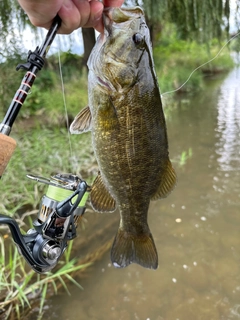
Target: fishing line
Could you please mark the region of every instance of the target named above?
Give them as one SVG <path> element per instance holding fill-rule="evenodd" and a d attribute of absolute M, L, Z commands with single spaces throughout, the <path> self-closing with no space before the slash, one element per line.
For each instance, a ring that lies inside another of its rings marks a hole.
<path fill-rule="evenodd" d="M 61 63 L 60 50 L 58 50 L 58 59 L 59 69 L 61 84 L 62 91 L 62 95 L 64 107 L 66 122 L 68 135 L 68 139 L 70 152 L 70 157 L 74 156 L 73 155 L 72 146 L 70 135 L 69 128 L 69 121 L 67 109 L 66 99 L 65 92 L 65 88 L 63 78 Z"/>
<path fill-rule="evenodd" d="M 185 82 L 178 88 L 174 90 L 165 92 L 166 93 L 161 94 L 161 96 L 167 95 L 168 94 L 173 93 L 179 90 L 184 86 L 185 86 L 190 79 L 194 73 L 195 72 L 207 64 L 215 60 L 220 54 L 227 45 L 234 39 L 240 35 L 240 32 L 238 32 L 238 33 L 228 40 L 219 51 L 213 58 L 199 66 L 193 70 Z"/>

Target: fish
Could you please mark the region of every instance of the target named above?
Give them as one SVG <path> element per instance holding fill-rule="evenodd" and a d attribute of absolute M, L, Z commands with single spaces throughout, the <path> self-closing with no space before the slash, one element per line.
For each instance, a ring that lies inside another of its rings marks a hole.
<path fill-rule="evenodd" d="M 154 65 L 150 36 L 143 10 L 139 7 L 133 8 L 106 8 L 103 13 L 104 33 L 100 34 L 88 60 L 88 106 L 81 110 L 74 120 L 70 127 L 70 133 L 75 134 L 91 131 L 92 143 L 95 155 L 99 168 L 99 172 L 92 185 L 90 195 L 90 201 L 94 210 L 98 212 L 114 212 L 118 207 L 120 214 L 120 221 L 118 230 L 111 249 L 111 262 L 116 267 L 125 267 L 135 262 L 145 268 L 158 269 L 158 253 L 147 220 L 150 201 L 166 197 L 172 190 L 176 183 L 176 174 L 169 157 L 166 123 L 163 111 L 160 91 Z"/>

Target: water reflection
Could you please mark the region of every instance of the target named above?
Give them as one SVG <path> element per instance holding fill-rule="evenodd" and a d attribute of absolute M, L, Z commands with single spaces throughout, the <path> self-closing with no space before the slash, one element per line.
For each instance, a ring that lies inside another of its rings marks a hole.
<path fill-rule="evenodd" d="M 120 320 L 224 320 L 240 319 L 240 178 L 240 156 L 239 152 L 240 120 L 240 92 L 237 88 L 238 82 L 236 69 L 222 81 L 210 82 L 204 93 L 192 98 L 188 105 L 180 102 L 178 110 L 174 112 L 168 125 L 171 158 L 178 159 L 182 151 L 192 149 L 193 154 L 184 167 L 175 165 L 178 173 L 178 186 L 168 198 L 151 204 L 149 215 L 149 222 L 159 254 L 159 268 L 155 271 L 146 270 L 137 265 L 131 265 L 125 269 L 116 269 L 111 266 L 109 252 L 105 255 L 104 259 L 90 270 L 89 277 L 80 281 L 84 291 L 71 287 L 72 296 L 63 295 L 53 298 L 50 302 L 51 306 L 44 316 L 45 320 L 61 319 L 68 320 L 82 319 L 97 320 L 113 319 Z M 99 226 L 102 221 L 99 215 Z"/>
<path fill-rule="evenodd" d="M 227 78 L 223 83 L 220 89 L 219 99 L 218 104 L 218 118 L 217 116 L 218 124 L 216 130 L 218 133 L 219 140 L 216 151 L 219 156 L 218 160 L 221 171 L 228 171 L 235 170 L 240 168 L 240 138 L 239 134 L 240 118 L 240 97 L 239 90 L 240 78 L 239 73 L 240 69 L 236 68 Z"/>

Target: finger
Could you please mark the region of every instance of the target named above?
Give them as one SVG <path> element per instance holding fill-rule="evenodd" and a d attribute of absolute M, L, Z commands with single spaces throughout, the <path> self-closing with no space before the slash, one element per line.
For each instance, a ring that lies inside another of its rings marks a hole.
<path fill-rule="evenodd" d="M 120 7 L 124 2 L 124 0 L 103 0 L 103 3 L 104 7 Z M 94 27 L 98 32 L 103 33 L 104 31 L 104 27 L 102 19 L 100 19 L 96 24 Z"/>
<path fill-rule="evenodd" d="M 65 0 L 61 8 L 58 12 L 58 14 L 62 21 L 61 28 L 60 26 L 59 33 L 62 34 L 68 34 L 78 28 L 81 20 L 80 12 L 77 9 L 73 1 Z"/>
<path fill-rule="evenodd" d="M 100 33 L 103 33 L 104 31 L 104 27 L 102 19 L 101 19 L 95 24 L 94 28 Z"/>
<path fill-rule="evenodd" d="M 79 11 L 81 15 L 81 22 L 79 26 L 80 27 L 95 27 L 95 26 L 99 21 L 102 17 L 103 5 L 101 2 L 94 0 L 90 1 L 82 0 L 74 0 L 74 2 Z"/>
<path fill-rule="evenodd" d="M 104 7 L 118 7 L 122 6 L 122 5 L 124 2 L 124 0 L 103 0 Z"/>
<path fill-rule="evenodd" d="M 90 1 L 90 10 L 91 14 L 90 14 L 88 22 L 83 26 L 87 27 L 91 27 L 95 28 L 99 23 L 103 25 L 102 20 L 103 5 L 101 2 L 93 0 L 94 1 Z"/>
<path fill-rule="evenodd" d="M 79 13 L 80 14 L 79 27 L 82 26 L 83 26 L 88 22 L 91 11 L 90 13 L 90 4 L 88 0 L 74 0 L 72 1 Z"/>

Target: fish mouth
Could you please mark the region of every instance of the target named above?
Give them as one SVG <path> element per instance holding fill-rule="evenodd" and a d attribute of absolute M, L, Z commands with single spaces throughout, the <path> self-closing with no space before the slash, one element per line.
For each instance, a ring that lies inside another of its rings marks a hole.
<path fill-rule="evenodd" d="M 108 7 L 104 9 L 103 14 L 103 22 L 105 29 L 108 33 L 110 36 L 111 34 L 113 22 L 114 23 L 118 24 L 123 23 L 132 20 L 134 15 L 137 13 L 143 13 L 142 9 L 138 7 L 134 8 L 135 9 L 129 8 L 128 8 Z"/>

